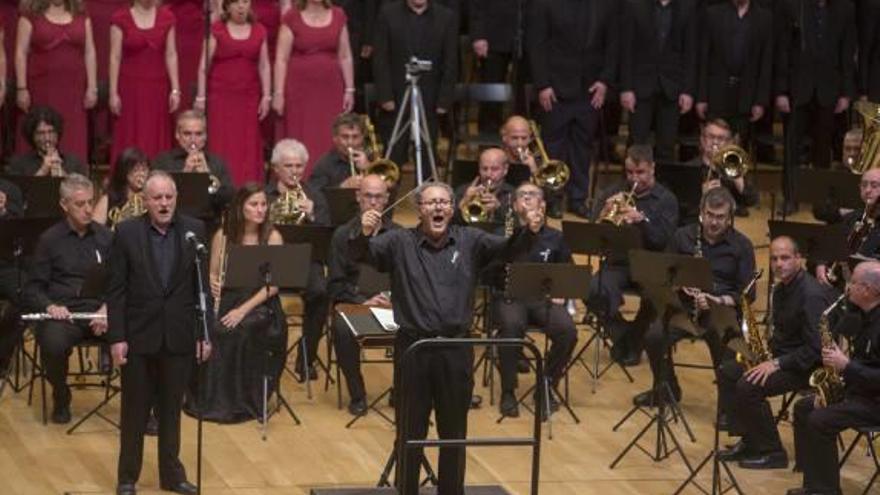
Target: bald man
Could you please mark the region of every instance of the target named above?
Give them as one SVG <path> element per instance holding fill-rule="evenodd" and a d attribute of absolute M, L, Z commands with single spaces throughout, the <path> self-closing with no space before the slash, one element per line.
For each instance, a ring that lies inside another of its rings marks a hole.
<path fill-rule="evenodd" d="M 719 453 L 720 457 L 729 461 L 738 460 L 741 467 L 749 469 L 783 468 L 787 466 L 787 454 L 782 445 L 773 414 L 766 398 L 807 388 L 810 373 L 819 365 L 821 347 L 818 328 L 821 313 L 831 303 L 830 290 L 817 282 L 804 268 L 804 261 L 796 243 L 790 237 L 782 236 L 773 240 L 770 247 L 770 260 L 774 283 L 772 295 L 772 334 L 767 337 L 772 356 L 747 370 L 734 360 L 725 362 L 720 373 L 719 392 L 723 410 L 732 413 L 730 433 L 742 435 L 742 440 L 734 446 Z"/>
<path fill-rule="evenodd" d="M 490 148 L 483 151 L 479 156 L 478 175 L 471 183 L 459 186 L 455 191 L 456 203 L 458 207 L 453 220 L 457 223 L 464 223 L 463 213 L 471 202 L 478 199 L 487 211 L 489 217 L 488 221 L 494 223 L 503 223 L 510 207 L 510 201 L 514 188 L 506 180 L 509 164 L 505 151 L 499 148 Z"/>
<path fill-rule="evenodd" d="M 863 174 L 860 183 L 860 196 L 868 209 L 875 204 L 880 196 L 880 169 L 871 169 Z M 868 232 L 866 237 L 855 253 L 869 257 L 877 257 L 880 253 L 880 229 L 875 225 Z M 866 208 L 859 208 L 842 216 L 841 220 L 847 227 L 847 232 L 852 232 L 856 228 Z M 818 260 L 816 268 L 816 278 L 825 285 L 832 285 L 828 272 L 828 263 Z M 880 208 L 875 208 L 872 216 L 875 220 L 880 212 Z M 841 273 L 836 273 L 837 281 L 842 279 Z"/>
<path fill-rule="evenodd" d="M 837 444 L 837 435 L 845 429 L 866 426 L 876 426 L 880 417 L 880 263 L 873 261 L 859 264 L 855 269 L 847 287 L 847 301 L 852 310 L 834 326 L 834 333 L 849 337 L 851 344 L 849 357 L 835 344 L 822 350 L 822 364 L 835 370 L 844 379 L 846 395 L 842 401 L 822 407 L 813 396 L 803 397 L 794 407 L 794 431 L 797 463 L 803 471 L 802 487 L 789 490 L 786 495 L 841 494 Z"/>
<path fill-rule="evenodd" d="M 327 290 L 332 306 L 342 303 L 348 303 L 387 308 L 391 307 L 391 300 L 383 294 L 366 294 L 360 289 L 359 280 L 362 268 L 348 255 L 348 240 L 361 230 L 360 214 L 336 229 L 332 237 L 328 265 L 329 272 Z M 357 416 L 367 413 L 366 391 L 360 368 L 360 349 L 349 328 L 341 318 L 336 317 L 333 326 L 333 336 L 340 369 L 345 377 L 350 398 L 348 409 L 351 414 Z M 362 178 L 356 196 L 361 214 L 370 210 L 380 212 L 384 210 L 389 200 L 389 193 L 385 181 L 377 175 L 369 175 Z M 385 216 L 380 232 L 400 227 Z"/>
<path fill-rule="evenodd" d="M 519 115 L 511 115 L 501 128 L 501 138 L 508 161 L 511 166 L 522 165 L 528 168 L 531 175 L 535 175 L 542 163 L 532 150 L 532 144 L 535 139 L 527 119 Z M 547 215 L 553 218 L 562 218 L 562 201 L 564 194 L 563 190 L 557 191 L 544 187 L 543 193 L 547 206 Z"/>

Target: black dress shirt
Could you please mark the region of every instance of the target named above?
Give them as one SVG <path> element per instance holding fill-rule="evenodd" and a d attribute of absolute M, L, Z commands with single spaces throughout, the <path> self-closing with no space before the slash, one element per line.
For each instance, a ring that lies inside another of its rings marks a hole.
<path fill-rule="evenodd" d="M 654 8 L 655 22 L 658 46 L 662 49 L 670 33 L 672 25 L 672 2 L 663 5 L 660 0 L 656 0 Z"/>
<path fill-rule="evenodd" d="M 80 297 L 80 291 L 88 275 L 96 264 L 104 264 L 108 262 L 112 236 L 110 230 L 96 223 L 91 223 L 82 237 L 71 228 L 66 219 L 51 227 L 42 234 L 38 242 L 24 290 L 25 306 L 33 311 L 42 312 L 51 304 L 66 306 L 70 311 L 77 312 L 95 311 L 101 304 L 101 300 Z"/>
<path fill-rule="evenodd" d="M 836 330 L 852 338 L 851 358 L 849 363 L 843 371 L 842 376 L 846 385 L 846 393 L 871 398 L 880 403 L 880 305 L 866 313 L 856 309 L 857 318 L 845 318 L 841 320 L 840 325 Z"/>
<path fill-rule="evenodd" d="M 351 165 L 346 157 L 341 156 L 335 149 L 326 153 L 317 161 L 308 181 L 309 185 L 322 192 L 328 187 L 338 187 L 345 180 L 351 176 Z"/>
<path fill-rule="evenodd" d="M 306 197 L 314 203 L 313 210 L 314 221 L 308 222 L 313 225 L 330 225 L 331 223 L 329 208 L 326 198 L 322 192 L 309 183 L 301 183 L 302 190 Z M 268 201 L 270 205 L 281 196 L 276 181 L 272 180 L 265 188 Z"/>
<path fill-rule="evenodd" d="M 339 303 L 348 303 L 361 304 L 375 294 L 365 294 L 359 289 L 358 284 L 360 273 L 360 265 L 350 257 L 348 243 L 351 238 L 357 236 L 361 228 L 361 223 L 359 215 L 336 229 L 331 240 L 330 253 L 328 260 L 328 276 L 327 291 L 332 305 Z M 398 224 L 385 220 L 379 234 L 387 230 L 399 228 Z"/>
<path fill-rule="evenodd" d="M 510 207 L 512 196 L 515 191 L 514 187 L 506 181 L 502 181 L 500 185 L 495 186 L 495 195 L 499 202 L 499 206 L 493 213 L 489 221 L 491 223 L 503 223 Z M 456 210 L 452 221 L 459 224 L 464 224 L 463 215 L 458 206 L 471 183 L 466 183 L 460 185 L 455 191 L 455 204 Z"/>
<path fill-rule="evenodd" d="M 474 289 L 479 273 L 492 258 L 509 259 L 516 253 L 529 250 L 534 236 L 526 229 L 517 229 L 510 239 L 490 234 L 476 228 L 450 225 L 446 236 L 438 246 L 432 243 L 418 227 L 392 230 L 375 237 L 367 237 L 356 231 L 348 243 L 352 259 L 369 261 L 381 272 L 390 272 L 392 292 L 394 296 L 394 317 L 402 332 L 414 338 L 443 337 L 462 337 L 471 329 L 473 315 Z"/>
<path fill-rule="evenodd" d="M 5 211 L 0 213 L 0 219 L 13 218 L 17 218 L 23 216 L 23 196 L 19 188 L 13 183 L 0 177 L 0 192 L 4 193 L 6 197 Z"/>
<path fill-rule="evenodd" d="M 11 157 L 5 168 L 5 174 L 9 175 L 26 176 L 34 176 L 43 164 L 43 157 L 35 151 L 31 150 Z M 59 152 L 62 162 L 62 169 L 67 173 L 78 173 L 88 176 L 88 172 L 87 168 L 79 158 L 72 154 Z"/>
<path fill-rule="evenodd" d="M 677 227 L 679 210 L 677 199 L 673 193 L 660 183 L 656 183 L 652 188 L 635 199 L 636 208 L 645 215 L 645 221 L 634 224 L 641 232 L 643 248 L 648 250 L 657 251 L 664 250 L 670 237 Z M 593 205 L 592 219 L 597 220 L 607 199 L 620 192 L 629 192 L 632 186 L 624 180 L 604 190 Z"/>
<path fill-rule="evenodd" d="M 729 228 L 720 240 L 714 244 L 709 244 L 703 236 L 701 244 L 702 256 L 709 261 L 713 277 L 713 287 L 710 293 L 716 296 L 728 295 L 738 301 L 742 292 L 753 277 L 756 263 L 753 245 L 747 237 L 733 228 Z M 700 228 L 700 224 L 692 224 L 680 228 L 674 233 L 667 248 L 668 252 L 694 256 L 696 247 L 696 237 Z M 754 300 L 755 294 L 754 286 L 749 295 L 749 300 Z"/>
<path fill-rule="evenodd" d="M 821 313 L 832 303 L 829 292 L 805 271 L 801 270 L 788 284 L 778 284 L 773 293 L 773 332 L 769 342 L 773 355 L 778 358 L 780 369 L 805 373 L 810 371 L 821 362 L 821 345 L 818 328 Z"/>
<path fill-rule="evenodd" d="M 148 232 L 155 263 L 159 273 L 163 288 L 167 288 L 172 276 L 176 261 L 178 240 L 177 237 L 177 231 L 172 223 L 164 233 L 151 224 Z"/>

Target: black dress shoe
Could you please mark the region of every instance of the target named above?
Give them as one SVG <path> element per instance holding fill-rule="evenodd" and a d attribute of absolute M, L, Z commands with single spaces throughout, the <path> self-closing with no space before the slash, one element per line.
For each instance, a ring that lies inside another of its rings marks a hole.
<path fill-rule="evenodd" d="M 786 452 L 781 450 L 744 458 L 740 460 L 738 464 L 740 468 L 760 470 L 765 469 L 784 469 L 788 467 L 788 461 Z"/>
<path fill-rule="evenodd" d="M 646 407 L 650 408 L 657 407 L 659 401 L 658 394 L 652 389 L 637 394 L 633 399 L 633 404 L 640 407 Z M 677 386 L 671 386 L 674 402 L 680 402 L 681 398 L 681 389 Z M 665 395 L 665 393 L 661 395 Z"/>
<path fill-rule="evenodd" d="M 470 409 L 478 409 L 481 407 L 483 400 L 482 396 L 478 394 L 472 394 L 472 396 L 470 404 Z"/>
<path fill-rule="evenodd" d="M 641 352 L 629 349 L 625 356 L 621 361 L 621 364 L 627 367 L 631 367 L 640 365 L 641 359 Z"/>
<path fill-rule="evenodd" d="M 571 203 L 568 208 L 569 212 L 581 218 L 586 219 L 590 219 L 590 213 L 587 208 L 585 204 L 581 203 Z"/>
<path fill-rule="evenodd" d="M 519 417 L 519 410 L 517 400 L 515 394 L 510 391 L 502 392 L 501 400 L 499 406 L 500 415 L 514 418 Z"/>
<path fill-rule="evenodd" d="M 786 495 L 806 495 L 807 492 L 806 492 L 804 488 L 793 488 L 786 491 Z"/>
<path fill-rule="evenodd" d="M 367 414 L 368 407 L 365 398 L 360 398 L 356 399 L 352 399 L 348 406 L 348 410 L 351 415 L 356 416 L 361 416 Z"/>
<path fill-rule="evenodd" d="M 185 480 L 176 484 L 168 486 L 164 485 L 161 486 L 161 490 L 168 491 L 180 494 L 190 495 L 194 495 L 198 493 L 197 486 Z"/>
<path fill-rule="evenodd" d="M 738 205 L 735 211 L 735 216 L 737 217 L 746 218 L 744 217 L 749 217 L 749 208 L 743 205 Z"/>
<path fill-rule="evenodd" d="M 117 485 L 116 491 L 116 495 L 136 495 L 136 489 L 134 483 L 121 483 Z"/>
<path fill-rule="evenodd" d="M 726 461 L 737 461 L 754 455 L 755 454 L 749 451 L 747 445 L 742 439 L 732 446 L 718 451 L 717 455 L 719 460 Z"/>
<path fill-rule="evenodd" d="M 148 418 L 145 430 L 145 434 L 149 436 L 158 436 L 159 426 L 157 417 L 151 412 L 148 417 Z"/>
<path fill-rule="evenodd" d="M 524 358 L 522 358 L 517 361 L 517 372 L 520 374 L 524 374 L 529 373 L 531 369 L 529 361 Z"/>
<path fill-rule="evenodd" d="M 562 207 L 558 201 L 550 201 L 548 205 L 547 211 L 547 215 L 551 218 L 556 219 L 562 219 L 563 215 Z"/>
<path fill-rule="evenodd" d="M 717 422 L 717 426 L 720 431 L 730 431 L 730 421 L 728 415 L 725 413 L 721 413 L 718 417 Z"/>
<path fill-rule="evenodd" d="M 56 404 L 53 409 L 51 416 L 51 421 L 56 424 L 68 424 L 71 420 L 71 414 L 69 404 Z"/>
<path fill-rule="evenodd" d="M 784 217 L 790 216 L 797 212 L 800 206 L 796 203 L 790 202 L 785 202 L 781 204 L 777 210 L 777 215 L 780 216 L 786 216 Z"/>

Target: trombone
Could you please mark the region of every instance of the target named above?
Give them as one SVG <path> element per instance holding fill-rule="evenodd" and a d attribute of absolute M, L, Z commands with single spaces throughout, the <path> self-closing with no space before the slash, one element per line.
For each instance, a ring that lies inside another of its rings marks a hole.
<path fill-rule="evenodd" d="M 531 183 L 539 187 L 549 189 L 555 191 L 561 190 L 568 182 L 570 175 L 570 168 L 566 163 L 560 160 L 550 160 L 547 153 L 540 135 L 539 128 L 534 120 L 529 120 L 529 127 L 534 137 L 534 141 L 539 153 L 542 165 L 538 170 L 530 179 Z M 525 151 L 520 151 L 521 159 L 525 155 Z"/>
<path fill-rule="evenodd" d="M 751 159 L 746 151 L 740 146 L 733 144 L 728 144 L 718 149 L 713 153 L 708 181 L 716 177 L 720 178 L 725 177 L 729 179 L 737 179 L 745 176 L 746 174 L 753 166 Z"/>
<path fill-rule="evenodd" d="M 351 177 L 371 175 L 378 175 L 385 181 L 389 188 L 394 187 L 400 179 L 400 167 L 393 161 L 386 158 L 378 158 L 370 162 L 364 171 L 358 171 L 355 165 L 354 156 L 354 148 L 348 145 L 347 150 Z M 379 156 L 379 146 L 375 128 L 368 116 L 364 116 L 364 126 L 369 142 L 369 148 L 365 151 L 368 156 Z"/>

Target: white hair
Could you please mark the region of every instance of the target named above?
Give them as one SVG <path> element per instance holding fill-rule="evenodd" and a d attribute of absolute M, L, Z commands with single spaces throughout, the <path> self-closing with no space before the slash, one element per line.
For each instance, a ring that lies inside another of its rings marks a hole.
<path fill-rule="evenodd" d="M 94 186 L 90 179 L 78 173 L 71 173 L 62 180 L 59 187 L 59 196 L 62 201 L 69 199 L 76 190 L 94 190 Z"/>
<path fill-rule="evenodd" d="M 309 156 L 308 152 L 304 144 L 297 140 L 290 138 L 286 138 L 277 142 L 273 149 L 270 162 L 274 165 L 279 164 L 285 156 L 290 156 L 307 163 Z"/>

